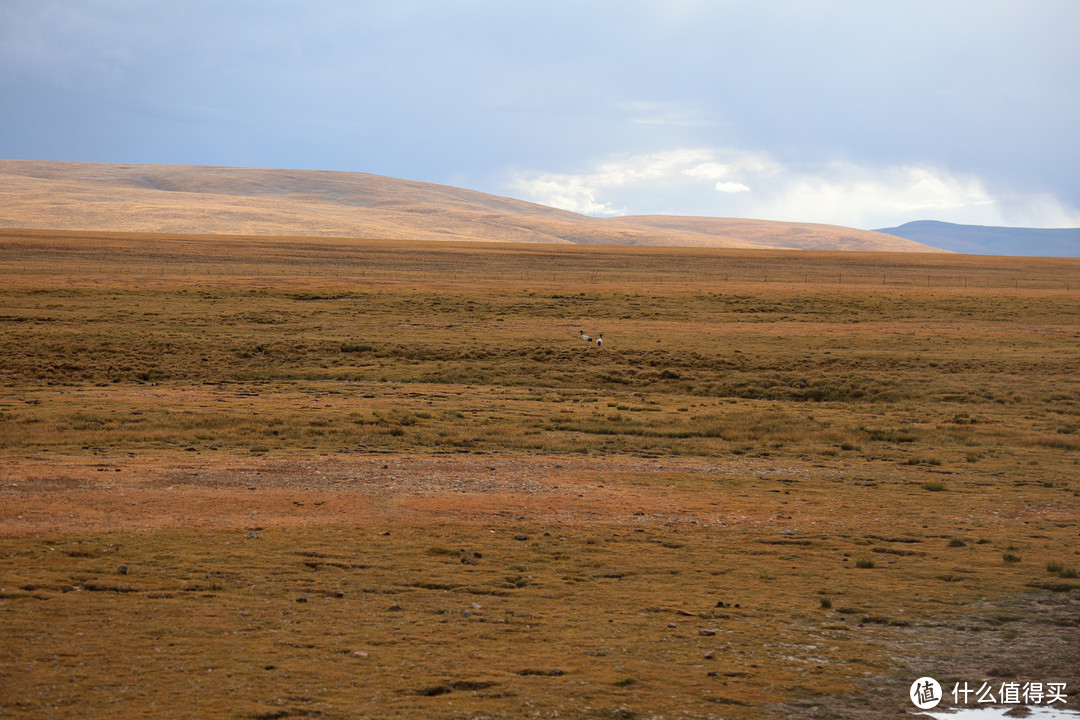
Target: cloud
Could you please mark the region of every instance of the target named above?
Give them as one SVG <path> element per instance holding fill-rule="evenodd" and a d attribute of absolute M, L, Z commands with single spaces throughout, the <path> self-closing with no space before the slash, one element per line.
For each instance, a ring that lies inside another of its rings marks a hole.
<path fill-rule="evenodd" d="M 685 169 L 695 167 L 710 161 L 712 156 L 708 151 L 692 149 L 680 149 L 671 151 L 606 160 L 597 164 L 589 171 L 582 173 L 568 173 L 520 172 L 515 174 L 509 184 L 510 188 L 523 194 L 529 199 L 542 204 L 584 214 L 606 216 L 627 214 L 627 209 L 615 207 L 611 202 L 603 202 L 596 200 L 602 193 L 623 188 L 639 188 L 663 183 Z"/>
<path fill-rule="evenodd" d="M 710 151 L 719 156 L 725 156 L 727 162 L 705 162 L 690 168 L 682 169 L 682 173 L 688 176 L 708 180 L 719 180 L 738 175 L 752 174 L 756 176 L 770 176 L 780 172 L 783 168 L 766 153 L 757 153 L 727 149 Z"/>
<path fill-rule="evenodd" d="M 781 181 L 748 207 L 752 214 L 771 219 L 827 223 L 872 229 L 898 225 L 915 220 L 929 219 L 965 224 L 1006 226 L 1057 227 L 1080 225 L 1080 213 L 1052 197 L 1035 193 L 996 193 L 978 176 L 922 165 L 865 167 L 850 163 L 832 163 L 800 173 L 785 173 Z"/>
<path fill-rule="evenodd" d="M 685 148 L 654 153 L 606 158 L 577 173 L 561 173 L 518 171 L 508 186 L 528 200 L 589 215 L 670 214 L 758 218 L 798 222 L 814 222 L 866 228 L 888 227 L 923 218 L 968 224 L 1061 227 L 1080 225 L 1080 212 L 1046 194 L 995 192 L 978 176 L 924 164 L 873 166 L 841 160 L 805 165 L 785 164 L 768 153 L 734 148 Z"/>
<path fill-rule="evenodd" d="M 733 172 L 733 168 L 729 165 L 715 162 L 706 162 L 687 169 L 683 169 L 682 173 L 691 177 L 706 179 L 719 179 L 727 177 Z"/>
<path fill-rule="evenodd" d="M 964 218 L 964 222 L 984 214 L 995 202 L 981 181 L 971 176 L 959 176 L 931 168 L 916 166 L 865 168 L 851 163 L 833 163 L 806 173 L 789 173 L 778 187 L 758 205 L 779 219 L 861 226 L 879 225 L 884 220 L 896 220 L 900 223 L 918 219 Z"/>
<path fill-rule="evenodd" d="M 612 216 L 626 213 L 614 208 L 609 204 L 597 202 L 596 198 L 599 188 L 587 177 L 553 174 L 538 174 L 530 177 L 519 177 L 512 182 L 510 187 L 521 192 L 532 201 L 545 205 L 582 214 L 596 216 Z"/>
<path fill-rule="evenodd" d="M 510 189 L 535 202 L 584 214 L 604 216 L 660 212 L 679 213 L 677 194 L 681 191 L 695 191 L 707 186 L 720 193 L 748 193 L 751 189 L 737 178 L 746 175 L 768 177 L 779 171 L 780 166 L 766 154 L 727 149 L 684 148 L 656 153 L 615 157 L 595 163 L 589 170 L 576 173 L 558 173 L 521 171 L 514 173 L 508 184 Z"/>

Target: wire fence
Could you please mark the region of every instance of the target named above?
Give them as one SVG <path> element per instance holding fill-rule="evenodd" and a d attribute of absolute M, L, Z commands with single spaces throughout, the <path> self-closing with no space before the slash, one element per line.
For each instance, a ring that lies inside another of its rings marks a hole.
<path fill-rule="evenodd" d="M 536 285 L 578 285 L 583 289 L 654 286 L 693 289 L 712 289 L 741 286 L 785 286 L 792 291 L 834 288 L 874 288 L 890 289 L 911 288 L 961 290 L 1007 290 L 1080 291 L 1080 275 L 1073 277 L 1022 275 L 897 272 L 889 273 L 816 272 L 792 273 L 668 273 L 582 272 L 538 273 L 465 271 L 451 272 L 412 271 L 392 268 L 300 268 L 254 264 L 215 264 L 172 266 L 109 265 L 66 267 L 50 264 L 0 264 L 0 282 L 66 277 L 70 282 L 87 281 L 100 283 L 121 280 L 139 282 L 169 281 L 217 284 L 243 280 L 272 282 L 278 280 L 288 284 L 320 283 L 361 285 L 414 283 Z"/>

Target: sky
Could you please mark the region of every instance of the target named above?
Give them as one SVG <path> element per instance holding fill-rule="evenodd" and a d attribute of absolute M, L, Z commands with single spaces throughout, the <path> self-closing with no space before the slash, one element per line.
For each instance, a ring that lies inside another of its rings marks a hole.
<path fill-rule="evenodd" d="M 678 214 L 831 223 L 873 230 L 919 220 L 1030 227 L 1080 227 L 1080 3 L 1075 0 L 545 0 L 183 0 L 0 0 L 0 158 L 356 171 L 445 184 L 528 200 L 596 216 Z"/>

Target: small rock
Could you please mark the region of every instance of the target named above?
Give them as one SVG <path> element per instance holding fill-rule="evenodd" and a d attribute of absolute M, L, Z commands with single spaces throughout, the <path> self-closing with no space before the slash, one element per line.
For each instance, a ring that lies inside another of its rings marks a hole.
<path fill-rule="evenodd" d="M 248 531 L 247 535 L 246 533 L 246 538 L 251 539 L 257 539 L 259 536 L 253 531 Z"/>
<path fill-rule="evenodd" d="M 524 541 L 528 540 L 528 536 L 526 535 L 516 535 L 515 534 L 514 539 L 518 541 Z"/>
<path fill-rule="evenodd" d="M 676 623 L 669 623 L 667 626 L 668 629 L 673 629 L 677 628 L 677 627 Z"/>
<path fill-rule="evenodd" d="M 121 564 L 117 566 L 117 573 L 121 575 L 129 575 L 129 566 L 125 564 Z"/>
<path fill-rule="evenodd" d="M 400 611 L 403 609 L 400 605 L 393 605 L 389 607 L 388 606 L 387 611 L 393 612 Z"/>
<path fill-rule="evenodd" d="M 701 636 L 714 636 L 718 633 L 716 629 L 711 629 L 703 628 L 698 630 L 698 634 Z"/>
<path fill-rule="evenodd" d="M 676 611 L 677 615 L 692 617 L 696 615 L 695 613 L 682 609 L 680 609 Z"/>
<path fill-rule="evenodd" d="M 353 657 L 364 658 L 368 657 L 368 653 L 364 651 L 360 650 L 356 650 L 351 653 Z"/>
<path fill-rule="evenodd" d="M 715 652 L 713 651 L 709 651 L 704 654 L 704 659 L 711 660 L 715 658 Z"/>
<path fill-rule="evenodd" d="M 306 597 L 299 597 L 295 599 L 295 602 L 300 603 L 307 603 L 308 601 Z"/>
<path fill-rule="evenodd" d="M 391 534 L 390 531 L 384 531 L 379 533 L 380 536 L 388 536 Z"/>

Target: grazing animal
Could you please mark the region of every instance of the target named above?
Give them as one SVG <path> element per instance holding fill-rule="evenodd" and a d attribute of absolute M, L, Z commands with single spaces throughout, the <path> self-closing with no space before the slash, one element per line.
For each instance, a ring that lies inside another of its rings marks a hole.
<path fill-rule="evenodd" d="M 601 333 L 596 340 L 596 344 L 599 346 L 603 346 L 603 336 Z"/>
<path fill-rule="evenodd" d="M 585 334 L 583 330 L 579 330 L 582 339 L 586 342 L 592 342 L 592 337 L 586 334 Z"/>

